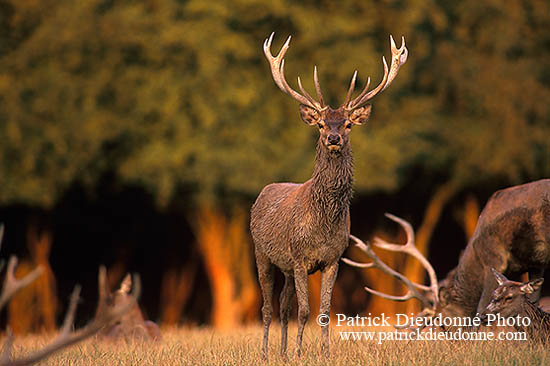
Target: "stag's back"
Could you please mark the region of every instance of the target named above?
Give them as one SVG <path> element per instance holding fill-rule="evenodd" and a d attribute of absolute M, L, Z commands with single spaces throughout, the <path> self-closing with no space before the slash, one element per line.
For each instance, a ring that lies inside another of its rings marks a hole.
<path fill-rule="evenodd" d="M 536 266 L 546 266 L 550 261 L 550 178 L 537 181 L 497 191 L 491 197 L 481 214 L 471 242 L 480 256 L 485 253 L 506 256 L 510 255 L 525 267 L 531 265 Z M 528 270 L 525 268 L 517 268 L 518 271 Z"/>

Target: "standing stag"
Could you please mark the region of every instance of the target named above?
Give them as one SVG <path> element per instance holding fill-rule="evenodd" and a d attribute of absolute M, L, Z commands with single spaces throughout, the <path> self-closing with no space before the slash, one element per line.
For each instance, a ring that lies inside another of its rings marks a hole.
<path fill-rule="evenodd" d="M 494 268 L 510 277 L 517 278 L 527 271 L 531 280 L 543 277 L 545 268 L 550 264 L 550 178 L 500 190 L 494 193 L 481 213 L 474 233 L 462 255 L 457 266 L 440 284 L 439 292 L 433 293 L 438 280 L 431 276 L 430 296 L 426 295 L 427 287 L 420 284 L 414 284 L 400 274 L 396 276 L 396 272 L 384 264 L 385 268 L 377 267 L 393 275 L 403 281 L 410 290 L 406 297 L 385 295 L 379 292 L 374 293 L 392 300 L 404 301 L 414 297 L 420 300 L 425 308 L 422 314 L 439 312 L 448 317 L 472 317 L 486 308 L 492 293 L 498 285 L 490 268 Z M 540 291 L 535 291 L 531 296 L 535 302 L 540 295 Z M 348 264 L 365 267 L 362 264 L 346 260 Z M 397 251 L 399 246 L 386 249 Z"/>
<path fill-rule="evenodd" d="M 390 35 L 392 61 L 389 69 L 383 56 L 384 74 L 379 86 L 368 92 L 370 77 L 360 95 L 352 99 L 357 73 L 353 75 L 345 101 L 338 109 L 333 109 L 324 102 L 315 66 L 314 81 L 318 97 L 318 102 L 305 91 L 298 77 L 298 84 L 301 94 L 292 89 L 284 77 L 284 57 L 289 47 L 290 36 L 276 57 L 272 55 L 270 49 L 274 34 L 264 41 L 264 53 L 270 64 L 273 78 L 277 86 L 300 103 L 300 114 L 303 121 L 310 126 L 317 126 L 320 133 L 312 178 L 303 184 L 285 183 L 273 183 L 264 188 L 251 208 L 251 231 L 255 246 L 255 254 L 263 300 L 262 310 L 264 330 L 262 349 L 262 356 L 267 359 L 268 334 L 272 317 L 273 267 L 278 267 L 285 275 L 285 283 L 280 297 L 281 339 L 281 354 L 286 355 L 287 337 L 287 328 L 292 296 L 297 293 L 298 310 L 297 355 L 301 354 L 302 335 L 309 313 L 307 276 L 319 270 L 322 274 L 320 315 L 329 316 L 331 296 L 338 269 L 338 261 L 347 246 L 350 228 L 349 206 L 352 195 L 353 173 L 353 162 L 349 138 L 352 125 L 360 125 L 368 121 L 371 111 L 371 105 L 365 103 L 390 85 L 402 64 L 406 61 L 408 52 L 403 37 L 401 47 L 397 48 Z M 322 327 L 324 352 L 328 355 L 328 325 Z"/>
<path fill-rule="evenodd" d="M 494 269 L 492 271 L 498 284 L 492 295 L 491 300 L 485 309 L 480 314 L 481 319 L 486 323 L 489 318 L 489 314 L 499 314 L 502 318 L 514 317 L 529 318 L 531 323 L 527 326 L 522 323 L 518 322 L 514 324 L 514 328 L 518 331 L 525 331 L 529 336 L 529 338 L 537 341 L 548 342 L 550 335 L 550 313 L 546 312 L 530 300 L 529 296 L 539 290 L 543 282 L 543 278 L 538 278 L 534 280 L 526 282 L 522 282 L 510 281 L 503 275 Z"/>

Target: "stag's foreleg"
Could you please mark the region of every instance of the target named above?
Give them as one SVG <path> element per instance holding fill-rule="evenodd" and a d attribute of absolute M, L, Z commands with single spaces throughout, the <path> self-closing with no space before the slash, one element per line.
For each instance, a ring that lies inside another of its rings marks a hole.
<path fill-rule="evenodd" d="M 287 338 L 288 322 L 291 309 L 291 302 L 293 297 L 295 293 L 295 288 L 294 277 L 290 274 L 285 274 L 285 284 L 280 296 L 280 310 L 281 332 L 281 355 L 284 356 L 286 355 L 287 345 Z"/>
<path fill-rule="evenodd" d="M 267 257 L 260 253 L 256 253 L 256 262 L 257 264 L 259 281 L 263 299 L 262 315 L 264 330 L 262 346 L 262 358 L 267 360 L 268 346 L 269 328 L 271 323 L 273 307 L 272 305 L 273 285 L 274 280 L 273 277 L 273 266 Z"/>
<path fill-rule="evenodd" d="M 321 295 L 320 293 L 321 301 L 320 310 L 319 314 L 323 316 L 327 321 L 330 314 L 330 310 L 332 293 L 335 281 L 337 276 L 338 270 L 338 262 L 331 265 L 326 267 L 322 272 L 321 287 Z M 325 325 L 322 326 L 322 345 L 323 351 L 327 357 L 329 354 L 329 333 L 328 320 Z"/>
<path fill-rule="evenodd" d="M 301 355 L 301 347 L 304 328 L 305 325 L 309 316 L 308 289 L 308 276 L 306 268 L 300 265 L 297 265 L 294 270 L 295 283 L 297 299 L 298 303 L 298 330 L 296 343 L 297 349 L 297 354 L 299 358 Z"/>

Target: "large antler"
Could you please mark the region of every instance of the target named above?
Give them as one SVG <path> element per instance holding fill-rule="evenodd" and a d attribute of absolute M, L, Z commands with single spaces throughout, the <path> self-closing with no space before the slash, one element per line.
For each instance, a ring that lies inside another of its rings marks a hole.
<path fill-rule="evenodd" d="M 264 42 L 264 53 L 270 65 L 274 81 L 281 90 L 290 95 L 300 103 L 311 107 L 319 111 L 329 108 L 325 104 L 319 84 L 316 65 L 314 68 L 314 82 L 319 101 L 317 101 L 303 88 L 300 77 L 298 77 L 298 85 L 302 94 L 299 93 L 292 89 L 287 82 L 284 75 L 284 57 L 289 47 L 291 36 L 288 37 L 277 56 L 273 56 L 271 52 L 271 46 L 274 35 L 273 32 Z M 359 107 L 388 87 L 392 82 L 401 66 L 407 61 L 408 51 L 405 45 L 405 40 L 403 36 L 401 48 L 397 48 L 392 36 L 390 34 L 390 40 L 392 55 L 392 61 L 389 70 L 384 56 L 382 58 L 384 69 L 384 75 L 379 85 L 369 92 L 368 89 L 370 85 L 370 76 L 368 79 L 366 85 L 363 90 L 355 99 L 351 100 L 352 95 L 354 90 L 357 76 L 357 70 L 353 74 L 345 101 L 343 107 L 348 110 L 352 110 Z"/>
<path fill-rule="evenodd" d="M 406 62 L 408 55 L 408 51 L 405 45 L 405 39 L 402 35 L 402 43 L 400 48 L 397 48 L 393 38 L 390 34 L 390 41 L 392 56 L 391 67 L 390 65 L 389 71 L 384 55 L 382 58 L 384 69 L 384 75 L 379 85 L 369 92 L 367 92 L 370 84 L 370 76 L 368 79 L 365 87 L 361 93 L 357 97 L 350 101 L 354 89 L 357 72 L 354 73 L 344 105 L 346 109 L 351 110 L 357 108 L 387 88 L 393 81 L 397 74 L 400 67 Z"/>
<path fill-rule="evenodd" d="M 289 47 L 291 36 L 289 36 L 287 40 L 276 57 L 271 54 L 271 46 L 274 35 L 274 31 L 264 42 L 264 53 L 270 65 L 274 81 L 279 88 L 284 92 L 288 94 L 302 104 L 309 106 L 319 111 L 323 110 L 327 108 L 324 101 L 318 79 L 317 70 L 316 65 L 314 68 L 314 82 L 319 101 L 317 101 L 303 88 L 300 77 L 298 77 L 298 85 L 302 94 L 299 93 L 292 89 L 287 82 L 284 75 L 284 57 Z"/>
<path fill-rule="evenodd" d="M 368 292 L 394 301 L 406 301 L 410 299 L 415 298 L 422 302 L 424 308 L 422 313 L 418 315 L 424 316 L 433 311 L 438 301 L 438 283 L 436 274 L 433 268 L 429 262 L 420 252 L 415 245 L 414 232 L 411 225 L 406 221 L 396 216 L 386 213 L 386 217 L 400 224 L 407 234 L 407 243 L 403 245 L 399 244 L 391 244 L 379 238 L 375 238 L 373 245 L 380 248 L 395 252 L 402 252 L 411 255 L 418 260 L 428 272 L 430 281 L 430 286 L 414 283 L 400 273 L 391 268 L 379 259 L 369 245 L 352 235 L 350 235 L 351 239 L 355 242 L 357 247 L 367 254 L 371 259 L 372 263 L 359 263 L 346 258 L 341 259 L 349 265 L 361 268 L 377 268 L 403 282 L 406 286 L 408 290 L 406 294 L 402 296 L 398 296 L 390 295 L 365 287 Z M 432 292 L 433 299 L 431 299 L 424 294 L 427 292 Z"/>

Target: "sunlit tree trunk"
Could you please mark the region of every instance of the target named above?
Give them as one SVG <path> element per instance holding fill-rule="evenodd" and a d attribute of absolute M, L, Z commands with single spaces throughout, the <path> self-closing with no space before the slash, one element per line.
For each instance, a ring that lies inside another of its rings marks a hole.
<path fill-rule="evenodd" d="M 15 334 L 22 334 L 41 331 L 52 332 L 56 327 L 56 315 L 58 302 L 57 298 L 55 277 L 49 263 L 49 259 L 52 242 L 52 233 L 47 229 L 40 231 L 34 221 L 31 221 L 28 228 L 27 235 L 27 243 L 32 258 L 21 261 L 16 271 L 16 277 L 21 278 L 38 266 L 42 267 L 42 273 L 35 281 L 25 288 L 16 293 L 8 305 L 8 322 Z"/>
<path fill-rule="evenodd" d="M 235 210 L 231 216 L 227 217 L 220 211 L 208 206 L 200 207 L 195 225 L 198 244 L 210 283 L 212 295 L 212 309 L 211 322 L 214 327 L 229 329 L 247 321 L 255 320 L 258 314 L 259 300 L 258 290 L 253 269 L 251 244 L 247 230 L 248 224 L 248 217 L 242 210 Z"/>
<path fill-rule="evenodd" d="M 464 207 L 464 211 L 463 224 L 467 241 L 471 238 L 476 228 L 478 219 L 480 214 L 480 207 L 479 202 L 476 197 L 472 194 L 468 194 L 465 201 Z"/>

